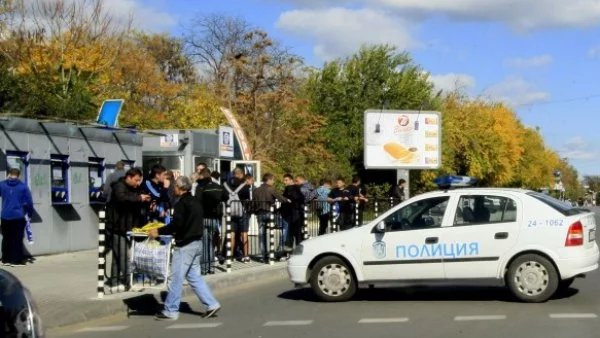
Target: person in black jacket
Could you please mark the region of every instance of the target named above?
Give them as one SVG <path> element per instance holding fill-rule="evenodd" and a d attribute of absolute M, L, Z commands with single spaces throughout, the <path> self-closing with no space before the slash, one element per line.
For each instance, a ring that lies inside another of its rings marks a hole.
<path fill-rule="evenodd" d="M 157 320 L 176 320 L 179 315 L 179 310 L 183 288 L 183 281 L 185 277 L 200 301 L 208 308 L 204 318 L 209 318 L 219 311 L 221 306 L 200 274 L 200 263 L 203 253 L 204 216 L 201 201 L 190 194 L 192 183 L 188 177 L 182 176 L 175 181 L 175 194 L 180 198 L 174 209 L 173 219 L 170 225 L 159 230 L 160 234 L 172 234 L 175 241 L 172 259 L 170 282 L 168 286 L 168 294 L 165 300 L 163 310 L 155 315 Z M 156 237 L 157 233 L 153 232 L 150 237 Z"/>
<path fill-rule="evenodd" d="M 208 273 L 215 274 L 214 266 L 215 242 L 219 248 L 221 228 L 220 222 L 223 215 L 223 207 L 222 203 L 227 201 L 228 196 L 222 186 L 212 181 L 210 169 L 204 167 L 199 175 L 198 185 L 196 187 L 195 197 L 200 200 L 204 211 L 204 222 L 205 226 L 204 235 L 204 243 L 205 258 L 201 265 L 201 270 L 202 274 Z"/>
<path fill-rule="evenodd" d="M 111 191 L 112 195 L 110 201 L 107 205 L 107 229 L 112 256 L 111 276 L 109 284 L 120 289 L 126 289 L 129 283 L 129 278 L 127 278 L 127 265 L 129 261 L 129 244 L 125 235 L 135 227 L 141 227 L 146 223 L 142 213 L 143 203 L 149 202 L 151 198 L 149 195 L 141 193 L 139 187 L 142 181 L 142 171 L 136 168 L 127 171 L 124 177 L 123 177 L 113 185 Z"/>
<path fill-rule="evenodd" d="M 285 186 L 283 196 L 292 203 L 282 205 L 282 216 L 287 220 L 288 228 L 284 250 L 288 252 L 292 251 L 294 243 L 299 244 L 302 240 L 302 233 L 304 206 L 305 198 L 301 191 L 300 186 L 294 184 L 293 177 L 290 173 L 283 176 Z"/>

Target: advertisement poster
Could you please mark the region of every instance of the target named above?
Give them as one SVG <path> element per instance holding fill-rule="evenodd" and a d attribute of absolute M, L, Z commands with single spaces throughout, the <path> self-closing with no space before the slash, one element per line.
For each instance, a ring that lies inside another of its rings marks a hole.
<path fill-rule="evenodd" d="M 168 134 L 165 136 L 161 136 L 160 139 L 160 147 L 178 147 L 179 145 L 179 134 Z"/>
<path fill-rule="evenodd" d="M 365 112 L 364 127 L 364 163 L 366 169 L 438 169 L 441 164 L 441 116 L 439 112 L 427 111 L 368 110 Z"/>
<path fill-rule="evenodd" d="M 233 128 L 228 126 L 219 126 L 218 132 L 219 134 L 219 157 L 227 157 L 234 158 L 234 135 Z"/>

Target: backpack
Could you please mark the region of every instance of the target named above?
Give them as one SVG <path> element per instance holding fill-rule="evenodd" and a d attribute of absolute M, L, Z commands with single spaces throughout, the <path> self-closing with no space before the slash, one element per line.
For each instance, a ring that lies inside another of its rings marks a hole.
<path fill-rule="evenodd" d="M 241 183 L 234 192 L 227 183 L 224 183 L 224 188 L 228 191 L 229 195 L 227 202 L 227 206 L 229 206 L 231 211 L 231 217 L 242 217 L 244 214 L 244 208 L 241 201 L 239 197 L 239 193 L 245 185 L 245 183 Z"/>

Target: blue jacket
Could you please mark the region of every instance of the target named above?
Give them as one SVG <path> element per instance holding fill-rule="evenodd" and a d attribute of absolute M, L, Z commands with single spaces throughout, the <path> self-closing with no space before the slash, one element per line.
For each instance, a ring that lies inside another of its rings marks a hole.
<path fill-rule="evenodd" d="M 0 182 L 0 196 L 2 199 L 2 209 L 0 217 L 3 219 L 10 220 L 21 219 L 25 218 L 25 214 L 32 215 L 33 211 L 33 203 L 31 193 L 28 187 L 21 181 L 18 179 L 10 178 Z"/>

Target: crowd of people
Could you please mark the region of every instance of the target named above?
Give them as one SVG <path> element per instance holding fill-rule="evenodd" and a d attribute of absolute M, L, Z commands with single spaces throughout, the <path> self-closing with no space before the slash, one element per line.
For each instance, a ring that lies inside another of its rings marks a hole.
<path fill-rule="evenodd" d="M 138 168 L 125 169 L 125 164 L 119 160 L 114 171 L 107 177 L 103 188 L 106 199 L 106 231 L 107 251 L 113 252 L 109 285 L 120 290 L 125 290 L 131 287 L 129 279 L 130 245 L 129 233 L 135 228 L 140 228 L 149 223 L 160 223 L 167 225 L 149 232 L 149 238 L 156 238 L 162 235 L 170 235 L 174 240 L 169 291 L 163 310 L 157 315 L 157 319 L 177 319 L 184 278 L 190 283 L 200 299 L 207 307 L 207 317 L 213 316 L 221 307 L 204 281 L 201 275 L 214 273 L 214 261 L 223 262 L 226 257 L 233 257 L 244 263 L 250 262 L 250 250 L 248 241 L 251 215 L 255 216 L 258 224 L 260 252 L 263 260 L 268 260 L 266 236 L 269 223 L 276 218 L 281 227 L 280 251 L 286 254 L 279 259 L 284 259 L 303 239 L 303 227 L 306 215 L 305 206 L 310 203 L 319 219 L 319 235 L 327 233 L 332 214 L 336 215 L 336 224 L 341 231 L 355 226 L 356 216 L 361 225 L 362 211 L 369 200 L 366 189 L 358 176 L 354 176 L 350 185 L 340 176 L 335 182 L 335 188 L 328 179 L 322 179 L 316 188 L 302 175 L 283 175 L 284 190 L 279 192 L 276 188 L 276 177 L 269 173 L 263 174 L 261 186 L 256 187 L 253 176 L 245 173 L 243 168 L 236 167 L 229 178 L 220 183 L 221 174 L 211 170 L 203 163 L 199 164 L 192 175 L 177 177 L 160 164 L 152 166 L 146 175 Z M 2 262 L 7 265 L 24 265 L 25 255 L 23 240 L 26 225 L 33 212 L 33 204 L 30 190 L 20 179 L 20 170 L 9 168 L 7 180 L 0 182 L 2 247 Z M 224 238 L 225 215 L 227 214 L 232 235 L 229 248 L 225 247 Z M 391 193 L 391 197 L 404 198 L 404 183 L 402 179 Z"/>

